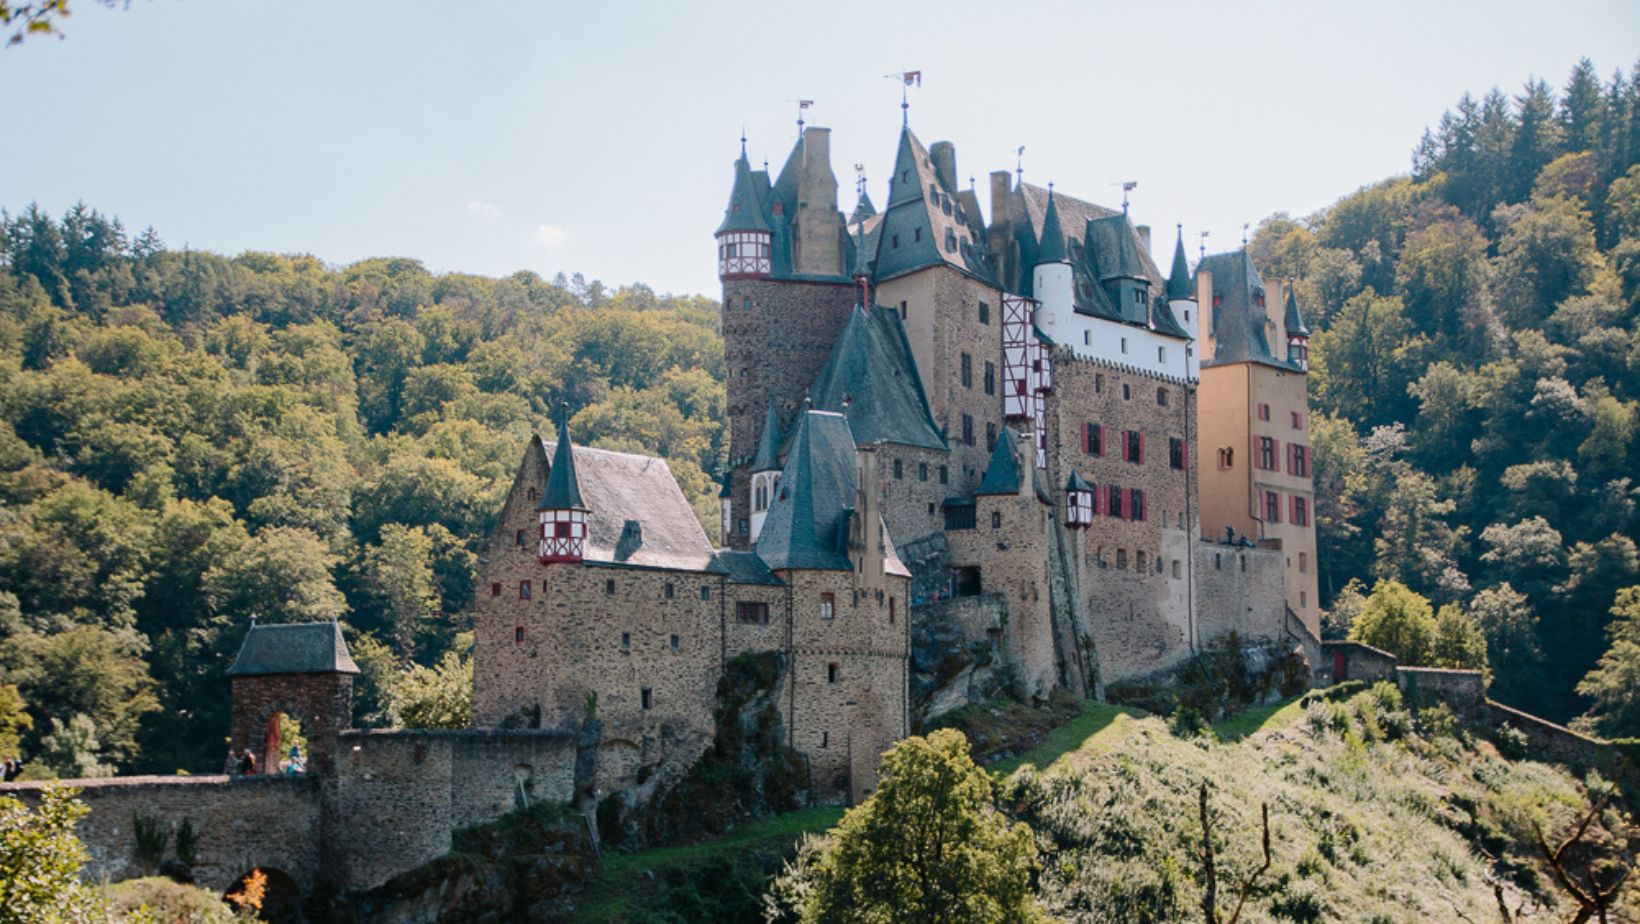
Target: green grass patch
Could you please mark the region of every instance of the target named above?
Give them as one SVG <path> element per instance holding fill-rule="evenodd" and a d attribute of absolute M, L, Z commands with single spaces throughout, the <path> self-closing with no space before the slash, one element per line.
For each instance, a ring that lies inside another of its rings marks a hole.
<path fill-rule="evenodd" d="M 748 822 L 720 838 L 693 844 L 657 848 L 631 853 L 609 853 L 604 856 L 598 872 L 590 881 L 578 901 L 580 908 L 575 920 L 581 924 L 600 924 L 624 921 L 636 902 L 648 898 L 671 873 L 686 872 L 727 856 L 749 853 L 760 849 L 785 851 L 804 833 L 820 833 L 836 825 L 843 815 L 843 808 L 822 806 L 809 808 Z"/>
<path fill-rule="evenodd" d="M 1069 721 L 1053 729 L 1041 743 L 1016 757 L 991 764 L 989 770 L 1004 777 L 1025 764 L 1029 764 L 1040 770 L 1045 769 L 1067 754 L 1086 748 L 1103 745 L 1120 739 L 1132 719 L 1143 717 L 1146 713 L 1136 708 L 1116 706 L 1090 701 L 1081 701 L 1081 713 Z"/>
<path fill-rule="evenodd" d="M 1305 709 L 1303 695 L 1299 695 L 1269 705 L 1252 708 L 1211 726 L 1219 741 L 1229 742 L 1240 741 L 1259 731 L 1280 729 L 1289 725 L 1303 717 Z"/>

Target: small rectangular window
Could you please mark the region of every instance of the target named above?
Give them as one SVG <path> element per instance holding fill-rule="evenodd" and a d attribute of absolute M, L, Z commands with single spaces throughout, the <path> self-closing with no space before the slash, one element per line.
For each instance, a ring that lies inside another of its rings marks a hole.
<path fill-rule="evenodd" d="M 961 419 L 962 431 L 962 442 L 966 445 L 971 447 L 975 445 L 974 418 L 968 414 L 963 414 Z"/>
<path fill-rule="evenodd" d="M 652 709 L 653 705 L 653 692 L 651 688 L 641 688 L 640 693 L 640 701 L 641 709 L 646 711 Z"/>
<path fill-rule="evenodd" d="M 1128 351 L 1128 340 L 1125 336 L 1120 339 L 1120 350 L 1122 354 L 1126 354 Z"/>
<path fill-rule="evenodd" d="M 515 644 L 523 644 L 525 640 L 525 628 L 522 626 L 515 626 Z"/>
<path fill-rule="evenodd" d="M 994 363 L 987 361 L 984 365 L 984 393 L 989 396 L 996 394 L 996 368 Z"/>
<path fill-rule="evenodd" d="M 903 469 L 902 460 L 896 458 L 893 462 L 893 478 L 900 481 L 903 477 Z"/>
<path fill-rule="evenodd" d="M 929 478 L 929 469 L 927 463 L 919 463 L 919 481 L 926 482 Z"/>
<path fill-rule="evenodd" d="M 839 666 L 836 662 L 828 663 L 827 670 L 827 683 L 836 683 L 839 676 Z"/>
<path fill-rule="evenodd" d="M 960 355 L 960 375 L 961 383 L 964 388 L 972 388 L 972 355 L 963 351 Z"/>
<path fill-rule="evenodd" d="M 711 599 L 711 586 L 702 586 L 700 589 L 700 600 L 707 601 Z"/>
<path fill-rule="evenodd" d="M 902 299 L 899 303 L 899 312 L 901 320 L 904 321 L 908 319 L 908 302 Z M 897 237 L 894 239 L 897 241 Z M 897 247 L 897 243 L 894 245 Z"/>
<path fill-rule="evenodd" d="M 631 646 L 631 632 L 621 632 L 621 648 L 624 650 L 630 650 Z"/>
<path fill-rule="evenodd" d="M 834 594 L 829 592 L 821 594 L 820 609 L 820 618 L 827 620 L 833 619 L 835 615 L 835 598 Z"/>
<path fill-rule="evenodd" d="M 1186 461 L 1185 442 L 1178 438 L 1169 438 L 1169 464 L 1172 469 L 1181 470 L 1186 467 Z"/>
<path fill-rule="evenodd" d="M 736 604 L 736 622 L 745 625 L 767 625 L 769 621 L 769 608 L 767 603 L 761 602 L 741 601 Z"/>
<path fill-rule="evenodd" d="M 987 325 L 989 324 L 990 310 L 988 303 L 981 300 L 978 304 L 978 315 L 980 323 Z"/>
<path fill-rule="evenodd" d="M 1270 406 L 1266 403 L 1260 403 L 1257 405 L 1258 419 L 1261 421 L 1270 421 Z"/>
<path fill-rule="evenodd" d="M 1102 425 L 1090 422 L 1084 424 L 1084 449 L 1087 454 L 1096 456 L 1103 455 L 1104 450 Z"/>
<path fill-rule="evenodd" d="M 1279 493 L 1274 491 L 1265 491 L 1265 521 L 1269 523 L 1281 523 L 1281 505 Z"/>
<path fill-rule="evenodd" d="M 614 595 L 616 591 L 616 583 L 614 579 L 607 579 L 605 585 L 606 595 Z"/>
<path fill-rule="evenodd" d="M 1169 405 L 1169 394 L 1167 388 L 1158 388 L 1157 393 L 1157 405 L 1165 407 Z"/>
<path fill-rule="evenodd" d="M 988 452 L 994 450 L 997 439 L 997 432 L 996 425 L 989 421 L 986 425 L 986 446 Z"/>
<path fill-rule="evenodd" d="M 526 580 L 520 582 L 519 589 L 519 598 L 526 600 L 531 599 L 532 590 L 530 581 Z"/>
<path fill-rule="evenodd" d="M 938 483 L 942 485 L 947 485 L 949 482 L 949 477 L 948 466 L 942 464 L 939 468 L 939 474 Z"/>
<path fill-rule="evenodd" d="M 663 596 L 667 599 L 673 599 L 675 595 L 675 588 L 673 582 L 665 582 L 663 586 Z"/>
<path fill-rule="evenodd" d="M 892 596 L 888 598 L 888 609 L 889 621 L 891 625 L 895 623 L 896 619 L 896 598 Z"/>
<path fill-rule="evenodd" d="M 991 529 L 1000 529 L 1002 524 L 1000 511 L 992 511 L 991 516 Z"/>
<path fill-rule="evenodd" d="M 1291 413 L 1291 425 L 1293 429 L 1303 429 L 1303 416 L 1297 411 Z"/>
<path fill-rule="evenodd" d="M 1130 519 L 1137 521 L 1142 521 L 1146 519 L 1146 499 L 1144 490 L 1135 488 L 1130 490 Z"/>
<path fill-rule="evenodd" d="M 516 532 L 516 544 L 520 546 L 526 545 L 528 540 L 528 530 L 524 529 L 518 529 Z"/>
<path fill-rule="evenodd" d="M 490 586 L 492 598 L 500 596 L 502 587 L 501 582 L 492 582 Z"/>
<path fill-rule="evenodd" d="M 822 736 L 820 744 L 820 749 L 826 749 L 829 745 L 829 731 L 822 731 Z"/>
<path fill-rule="evenodd" d="M 673 652 L 679 652 L 681 649 L 681 637 L 677 634 L 670 634 L 670 647 Z"/>

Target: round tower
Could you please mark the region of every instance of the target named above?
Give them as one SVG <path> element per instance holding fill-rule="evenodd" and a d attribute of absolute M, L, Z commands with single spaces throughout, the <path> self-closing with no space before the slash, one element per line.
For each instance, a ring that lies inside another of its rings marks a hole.
<path fill-rule="evenodd" d="M 1308 371 L 1308 344 L 1309 333 L 1302 317 L 1296 298 L 1295 290 L 1289 280 L 1284 315 L 1284 325 L 1287 341 L 1287 360 L 1302 370 Z"/>
<path fill-rule="evenodd" d="M 544 564 L 563 562 L 579 563 L 583 560 L 590 510 L 586 506 L 580 493 L 569 429 L 567 405 L 561 405 L 557 422 L 557 442 L 549 476 L 538 509 L 540 532 L 539 559 Z"/>
<path fill-rule="evenodd" d="M 1169 310 L 1188 335 L 1194 337 L 1194 332 L 1200 324 L 1194 278 L 1190 270 L 1182 238 L 1182 223 L 1177 228 L 1176 246 L 1170 273 L 1165 286 L 1165 295 Z M 1187 347 L 1186 354 L 1186 364 L 1187 378 L 1194 380 L 1200 377 L 1200 360 L 1195 350 Z"/>
<path fill-rule="evenodd" d="M 1032 280 L 1032 294 L 1040 305 L 1036 319 L 1037 325 L 1053 337 L 1057 320 L 1070 318 L 1072 312 L 1073 286 L 1072 270 L 1053 192 L 1050 189 Z"/>
<path fill-rule="evenodd" d="M 771 273 L 772 229 L 764 214 L 764 191 L 752 171 L 745 152 L 745 141 L 743 137 L 741 153 L 735 165 L 735 180 L 724 219 L 716 233 L 719 272 L 721 280 L 765 278 Z"/>

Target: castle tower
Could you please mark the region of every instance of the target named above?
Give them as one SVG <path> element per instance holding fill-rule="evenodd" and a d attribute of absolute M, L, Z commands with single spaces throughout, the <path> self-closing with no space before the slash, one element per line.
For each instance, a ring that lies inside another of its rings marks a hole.
<path fill-rule="evenodd" d="M 248 749 L 256 755 L 260 773 L 274 773 L 287 750 L 280 739 L 280 718 L 285 715 L 298 721 L 308 742 L 307 772 L 328 776 L 334 771 L 338 733 L 351 726 L 353 676 L 359 674 L 337 622 L 317 622 L 279 625 L 252 625 L 228 674 L 231 684 L 231 745 L 237 752 Z"/>
<path fill-rule="evenodd" d="M 559 562 L 580 563 L 584 558 L 589 510 L 582 499 L 579 481 L 576 473 L 568 421 L 567 405 L 561 406 L 557 422 L 558 438 L 551 470 L 538 509 L 540 532 L 539 559 L 544 564 Z"/>
<path fill-rule="evenodd" d="M 780 474 L 779 451 L 781 439 L 779 419 L 773 402 L 768 405 L 763 429 L 755 456 L 747 468 L 751 478 L 751 504 L 750 537 L 754 543 L 761 531 L 774 497 Z"/>
<path fill-rule="evenodd" d="M 735 178 L 725 216 L 716 233 L 720 280 L 766 278 L 771 270 L 771 244 L 772 230 L 766 220 L 759 190 L 746 156 L 743 137 L 741 153 L 735 164 Z"/>
<path fill-rule="evenodd" d="M 1308 344 L 1309 332 L 1302 318 L 1294 289 L 1289 283 L 1284 313 L 1284 326 L 1287 342 L 1287 360 L 1302 370 L 1308 370 Z"/>
<path fill-rule="evenodd" d="M 1197 320 L 1195 316 L 1198 309 L 1195 284 L 1188 263 L 1182 237 L 1182 225 L 1179 225 L 1172 265 L 1165 289 L 1165 295 L 1168 307 L 1183 331 L 1190 331 Z M 1199 379 L 1201 357 L 1192 349 L 1187 354 L 1187 377 L 1192 380 Z"/>
<path fill-rule="evenodd" d="M 1050 189 L 1035 266 L 1032 273 L 1033 295 L 1040 304 L 1036 318 L 1037 325 L 1051 336 L 1055 335 L 1060 322 L 1068 320 L 1073 310 L 1073 282 L 1072 269 L 1054 195 Z"/>

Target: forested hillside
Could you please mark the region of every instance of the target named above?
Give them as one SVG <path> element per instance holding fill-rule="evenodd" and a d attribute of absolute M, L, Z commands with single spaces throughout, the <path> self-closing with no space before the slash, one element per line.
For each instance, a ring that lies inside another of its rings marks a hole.
<path fill-rule="evenodd" d="M 1592 701 L 1573 692 L 1608 646 L 1609 612 L 1619 589 L 1637 583 L 1635 463 L 1640 362 L 1640 69 L 1604 84 L 1585 60 L 1559 93 L 1536 81 L 1512 98 L 1495 90 L 1479 101 L 1466 95 L 1418 144 L 1410 175 L 1376 183 L 1301 221 L 1278 215 L 1264 222 L 1251 246 L 1265 279 L 1294 278 L 1312 328 L 1312 420 L 1323 594 L 1338 597 L 1329 631 L 1344 634 L 1364 603 L 1348 582 L 1397 580 L 1432 601 L 1451 630 L 1432 639 L 1428 612 L 1400 620 L 1421 625 L 1411 646 L 1426 660 L 1443 660 L 1430 647 L 1471 624 L 1486 638 L 1496 697 L 1565 720 L 1584 712 Z M 1636 733 L 1635 690 L 1640 678 L 1640 612 L 1623 623 L 1631 640 L 1613 646 L 1613 663 L 1587 690 L 1608 693 L 1601 707 L 1606 732 Z"/>
<path fill-rule="evenodd" d="M 580 441 L 665 455 L 710 530 L 717 524 L 715 471 L 723 451 L 722 352 L 714 302 L 521 273 L 502 279 L 430 272 L 412 259 L 369 260 L 337 270 L 312 257 L 249 253 L 234 257 L 167 248 L 150 229 L 130 239 L 117 220 L 78 206 L 58 220 L 33 208 L 4 221 L 0 273 L 0 758 L 20 752 L 58 774 L 219 769 L 227 726 L 225 669 L 249 622 L 343 618 L 362 669 L 358 720 L 365 723 L 462 724 L 470 672 L 452 641 L 466 625 L 475 552 L 517 467 L 532 428 L 550 436 L 551 407 L 567 400 Z"/>
<path fill-rule="evenodd" d="M 34 208 L 4 218 L 0 236 L 0 757 L 17 750 L 57 774 L 217 768 L 226 721 L 225 667 L 250 620 L 344 618 L 360 665 L 359 723 L 462 724 L 470 669 L 462 655 L 474 555 L 532 428 L 550 436 L 550 408 L 567 400 L 581 441 L 666 456 L 710 534 L 716 530 L 714 473 L 724 464 L 723 362 L 714 301 L 521 273 L 502 279 L 431 273 L 413 259 L 373 259 L 337 269 L 314 257 L 248 253 L 235 257 L 167 248 L 152 229 L 131 237 L 115 219 L 78 206 L 59 219 Z M 1464 97 L 1418 145 L 1410 174 L 1365 187 L 1315 216 L 1265 220 L 1251 245 L 1266 280 L 1293 278 L 1312 327 L 1312 430 L 1327 629 L 1394 648 L 1414 662 L 1489 665 L 1496 697 L 1563 720 L 1579 717 L 1606 734 L 1640 733 L 1640 590 L 1618 593 L 1640 582 L 1634 467 L 1640 448 L 1640 70 L 1602 82 L 1585 62 L 1559 93 L 1536 81 L 1517 96 Z"/>

